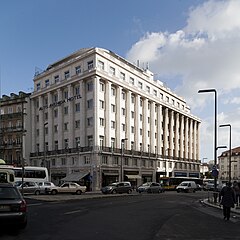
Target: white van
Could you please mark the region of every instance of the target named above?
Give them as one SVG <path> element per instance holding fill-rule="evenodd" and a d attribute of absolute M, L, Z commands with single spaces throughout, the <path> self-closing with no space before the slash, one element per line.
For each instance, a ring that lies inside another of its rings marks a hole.
<path fill-rule="evenodd" d="M 195 192 L 197 188 L 197 186 L 195 182 L 193 181 L 185 181 L 181 182 L 176 188 L 176 190 L 179 194 L 179 192 Z"/>

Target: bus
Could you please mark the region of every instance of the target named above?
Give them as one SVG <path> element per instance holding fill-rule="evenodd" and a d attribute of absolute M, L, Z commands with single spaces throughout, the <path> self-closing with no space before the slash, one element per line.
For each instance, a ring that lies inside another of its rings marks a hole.
<path fill-rule="evenodd" d="M 193 177 L 160 177 L 159 181 L 162 185 L 165 190 L 175 190 L 175 189 L 181 182 L 186 181 L 193 181 L 197 184 L 201 185 L 202 187 L 203 183 L 203 180 L 199 178 Z"/>
<path fill-rule="evenodd" d="M 5 165 L 0 165 L 0 183 L 10 183 L 14 184 L 15 180 L 15 175 L 13 170 L 11 166 Z"/>
<path fill-rule="evenodd" d="M 40 182 L 49 181 L 49 177 L 48 170 L 46 167 L 26 166 L 24 168 L 24 175 L 22 175 L 23 168 L 21 167 L 14 167 L 12 168 L 14 172 L 15 178 L 15 182 L 20 181 L 22 181 L 22 176 L 24 180 L 25 181 L 29 181 L 38 183 Z"/>

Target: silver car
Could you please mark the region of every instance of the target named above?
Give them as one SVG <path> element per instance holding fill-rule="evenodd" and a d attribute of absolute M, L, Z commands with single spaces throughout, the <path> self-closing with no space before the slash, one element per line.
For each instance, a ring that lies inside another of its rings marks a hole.
<path fill-rule="evenodd" d="M 60 193 L 70 193 L 79 195 L 85 192 L 86 192 L 86 186 L 82 186 L 76 183 L 72 182 L 67 182 L 63 183 L 60 187 L 56 186 L 51 188 L 48 192 L 54 195 Z"/>
<path fill-rule="evenodd" d="M 15 185 L 22 194 L 32 194 L 39 195 L 40 193 L 40 188 L 37 183 L 29 181 L 23 182 L 22 184 L 22 181 L 18 181 L 14 183 L 16 184 Z"/>

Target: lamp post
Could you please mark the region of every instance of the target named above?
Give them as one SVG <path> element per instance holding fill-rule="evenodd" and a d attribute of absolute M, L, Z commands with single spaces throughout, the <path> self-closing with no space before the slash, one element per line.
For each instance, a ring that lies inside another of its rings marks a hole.
<path fill-rule="evenodd" d="M 121 173 L 120 178 L 121 176 L 120 180 L 123 181 L 123 160 L 124 146 L 125 141 L 129 140 L 126 138 L 123 139 L 121 139 Z"/>
<path fill-rule="evenodd" d="M 49 123 L 47 122 L 44 123 L 43 136 L 43 147 L 44 155 L 43 166 L 46 167 L 46 146 L 45 139 L 46 135 L 45 130 L 46 132 L 45 126 Z"/>
<path fill-rule="evenodd" d="M 211 93 L 213 92 L 215 96 L 215 112 L 214 116 L 215 114 L 214 125 L 214 164 L 216 167 L 217 163 L 217 93 L 216 89 L 201 89 L 203 90 L 199 90 L 198 93 L 207 93 L 211 92 Z M 217 188 L 217 177 L 214 177 L 214 189 L 216 192 Z"/>
<path fill-rule="evenodd" d="M 229 139 L 229 182 L 231 182 L 231 161 L 232 163 L 231 158 L 232 153 L 231 150 L 231 134 L 232 136 L 231 131 L 231 124 L 222 124 L 218 127 L 229 127 L 230 132 Z"/>

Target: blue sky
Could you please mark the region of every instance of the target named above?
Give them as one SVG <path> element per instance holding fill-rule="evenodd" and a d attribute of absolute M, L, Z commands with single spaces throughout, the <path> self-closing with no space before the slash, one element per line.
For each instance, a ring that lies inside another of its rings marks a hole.
<path fill-rule="evenodd" d="M 176 93 L 185 98 L 193 114 L 202 119 L 201 136 L 201 151 L 200 158 L 213 159 L 213 96 L 206 94 L 200 96 L 197 92 L 199 88 L 216 88 L 219 93 L 218 114 L 219 124 L 228 123 L 232 124 L 234 139 L 232 146 L 239 146 L 240 140 L 240 125 L 238 121 L 240 113 L 239 79 L 240 71 L 238 65 L 240 61 L 240 2 L 236 0 L 212 0 L 208 1 L 200 0 L 114 0 L 67 0 L 2 0 L 0 4 L 0 63 L 1 95 L 20 91 L 31 92 L 33 87 L 33 79 L 35 68 L 45 69 L 47 65 L 60 59 L 81 48 L 88 47 L 101 47 L 111 50 L 133 62 L 139 59 L 143 62 L 149 62 L 151 71 L 155 73 L 158 79 L 164 82 Z M 227 130 L 221 129 L 219 133 L 219 145 L 228 145 Z"/>

